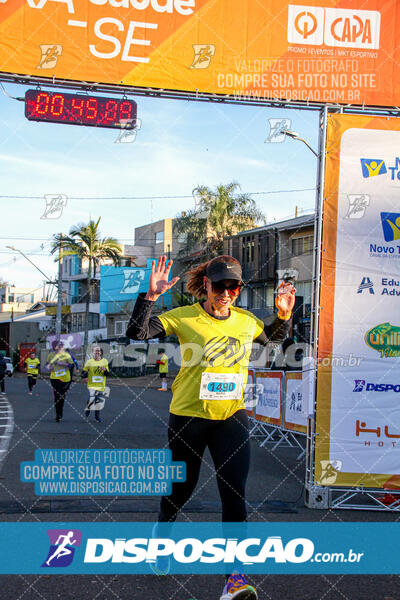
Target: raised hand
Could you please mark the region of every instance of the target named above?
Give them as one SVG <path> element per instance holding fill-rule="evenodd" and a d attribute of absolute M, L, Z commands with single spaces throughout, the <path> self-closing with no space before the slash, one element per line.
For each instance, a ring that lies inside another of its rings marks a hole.
<path fill-rule="evenodd" d="M 169 290 L 180 278 L 175 276 L 170 282 L 168 279 L 169 274 L 173 261 L 171 260 L 167 263 L 167 259 L 165 255 L 163 255 L 158 259 L 156 267 L 154 259 L 152 262 L 151 272 L 148 291 L 145 298 L 154 301 L 162 294 Z"/>
<path fill-rule="evenodd" d="M 278 317 L 286 318 L 290 316 L 294 306 L 295 302 L 295 297 L 296 289 L 291 283 L 287 282 L 281 282 L 278 288 L 278 292 L 277 296 L 275 300 L 275 304 L 278 309 Z"/>

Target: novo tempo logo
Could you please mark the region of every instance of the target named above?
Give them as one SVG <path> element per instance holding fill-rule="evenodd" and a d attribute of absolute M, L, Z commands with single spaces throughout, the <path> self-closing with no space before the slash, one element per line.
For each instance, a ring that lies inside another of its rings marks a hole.
<path fill-rule="evenodd" d="M 385 241 L 388 242 L 394 241 L 400 239 L 400 213 L 381 212 L 381 220 L 384 237 Z"/>
<path fill-rule="evenodd" d="M 362 174 L 364 178 L 368 178 L 388 173 L 387 172 L 386 164 L 384 160 L 380 159 L 372 158 L 374 159 L 361 158 L 360 160 L 361 162 Z"/>
<path fill-rule="evenodd" d="M 289 43 L 312 45 L 327 45 L 325 46 L 371 49 L 379 49 L 380 27 L 380 13 L 376 11 L 343 9 L 344 8 L 328 8 L 300 5 L 288 5 L 288 30 L 287 35 Z"/>

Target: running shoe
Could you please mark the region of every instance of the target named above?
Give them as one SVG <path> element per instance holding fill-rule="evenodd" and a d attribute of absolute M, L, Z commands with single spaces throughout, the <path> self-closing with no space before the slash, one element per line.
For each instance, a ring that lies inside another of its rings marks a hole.
<path fill-rule="evenodd" d="M 243 574 L 233 573 L 228 579 L 221 595 L 220 600 L 257 600 L 258 597 L 255 588 L 249 585 Z"/>
<path fill-rule="evenodd" d="M 32 395 L 32 391 L 30 391 L 29 390 L 28 395 Z"/>
<path fill-rule="evenodd" d="M 95 417 L 95 420 L 100 423 L 101 423 L 101 418 L 99 417 Z"/>

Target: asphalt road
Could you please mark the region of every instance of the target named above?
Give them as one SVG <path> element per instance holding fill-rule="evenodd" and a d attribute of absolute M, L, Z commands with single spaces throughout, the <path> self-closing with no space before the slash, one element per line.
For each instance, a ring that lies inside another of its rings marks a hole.
<path fill-rule="evenodd" d="M 25 378 L 18 375 L 6 381 L 8 398 L 13 407 L 15 419 L 14 431 L 7 456 L 0 470 L 0 520 L 9 522 L 54 521 L 60 522 L 129 521 L 156 521 L 159 501 L 158 497 L 106 498 L 37 497 L 34 493 L 32 484 L 20 482 L 19 467 L 21 462 L 33 460 L 35 448 L 166 448 L 166 431 L 170 393 L 157 392 L 158 376 L 111 383 L 111 394 L 102 413 L 102 423 L 96 423 L 92 417 L 87 421 L 83 412 L 86 401 L 86 390 L 82 383 L 74 383 L 68 395 L 62 423 L 55 422 L 51 391 L 48 380 L 38 381 L 33 397 L 28 395 Z M 60 598 L 82 600 L 218 600 L 224 583 L 223 576 L 70 576 L 15 576 L 2 575 L 0 579 L 0 600 L 12 598 L 51 600 Z M 272 522 L 301 521 L 345 522 L 350 521 L 397 521 L 400 515 L 367 511 L 308 510 L 304 505 L 303 494 L 305 459 L 297 460 L 298 449 L 278 448 L 273 454 L 269 447 L 261 448 L 252 440 L 252 458 L 247 490 L 249 505 L 249 521 L 268 521 Z M 261 599 L 304 600 L 383 600 L 387 599 L 400 600 L 400 579 L 397 575 L 377 576 L 310 576 L 265 575 L 250 577 Z M 220 506 L 211 458 L 206 452 L 198 486 L 180 519 L 195 521 L 220 521 Z"/>

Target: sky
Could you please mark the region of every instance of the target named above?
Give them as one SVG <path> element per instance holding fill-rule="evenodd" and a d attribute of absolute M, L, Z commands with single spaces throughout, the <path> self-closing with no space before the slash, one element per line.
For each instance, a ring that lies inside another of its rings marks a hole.
<path fill-rule="evenodd" d="M 22 287 L 42 287 L 44 277 L 21 255 L 7 248 L 9 244 L 24 252 L 50 277 L 55 277 L 56 265 L 49 253 L 51 237 L 58 232 L 68 233 L 71 226 L 101 216 L 101 235 L 115 237 L 122 242 L 134 244 L 134 228 L 160 219 L 177 217 L 182 210 L 195 207 L 191 191 L 198 185 L 213 187 L 235 181 L 240 184 L 242 192 L 251 193 L 268 223 L 294 216 L 296 206 L 305 211 L 314 209 L 317 159 L 302 142 L 288 138 L 280 143 L 265 142 L 270 132 L 269 119 L 290 119 L 290 129 L 305 139 L 314 149 L 318 149 L 318 112 L 314 111 L 236 105 L 136 97 L 141 126 L 133 143 L 116 143 L 117 130 L 28 121 L 24 115 L 24 103 L 8 97 L 0 86 L 0 204 L 2 217 L 0 223 L 0 278 Z M 66 204 L 60 219 L 44 218 L 46 194 L 65 194 Z M 11 96 L 23 97 L 26 89 L 34 87 L 3 83 L 5 92 Z M 148 196 L 173 197 L 150 200 Z M 121 199 L 128 196 L 138 199 Z"/>

